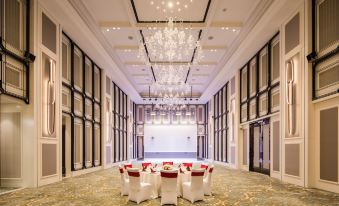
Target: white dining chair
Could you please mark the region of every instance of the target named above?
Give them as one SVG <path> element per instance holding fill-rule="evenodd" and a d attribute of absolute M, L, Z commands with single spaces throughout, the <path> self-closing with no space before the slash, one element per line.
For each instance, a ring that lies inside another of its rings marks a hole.
<path fill-rule="evenodd" d="M 208 170 L 207 176 L 205 178 L 204 176 L 203 183 L 204 194 L 209 196 L 212 195 L 211 188 L 212 183 L 211 185 L 211 183 L 212 173 L 214 169 L 214 166 L 210 166 Z"/>
<path fill-rule="evenodd" d="M 191 171 L 191 181 L 189 182 L 183 182 L 183 186 L 182 184 L 183 190 L 183 198 L 188 200 L 192 203 L 199 200 L 203 200 L 204 196 L 203 183 L 204 171 L 205 173 L 204 169 L 196 169 Z"/>
<path fill-rule="evenodd" d="M 167 170 L 162 170 L 161 173 L 161 205 L 168 204 L 172 204 L 177 205 L 177 186 L 178 176 L 178 172 L 177 170 L 165 171 Z"/>
<path fill-rule="evenodd" d="M 123 167 L 119 166 L 119 170 L 121 178 L 121 196 L 128 195 L 129 193 L 129 180 L 126 176 L 126 175 L 125 171 Z"/>
<path fill-rule="evenodd" d="M 140 173 L 139 169 L 137 168 L 129 168 L 127 170 L 129 178 L 129 191 L 128 200 L 136 202 L 138 204 L 143 201 L 150 199 L 151 199 L 152 189 L 152 188 L 151 184 L 141 182 Z"/>

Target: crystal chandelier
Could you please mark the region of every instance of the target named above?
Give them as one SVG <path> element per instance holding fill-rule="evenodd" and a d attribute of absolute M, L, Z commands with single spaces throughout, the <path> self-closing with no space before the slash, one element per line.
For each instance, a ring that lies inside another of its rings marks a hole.
<path fill-rule="evenodd" d="M 145 46 L 147 47 L 149 54 L 151 58 L 157 61 L 178 62 L 190 62 L 194 52 L 194 57 L 193 64 L 197 63 L 202 57 L 202 48 L 199 40 L 196 41 L 191 33 L 191 30 L 185 30 L 182 26 L 180 29 L 175 26 L 173 18 L 169 18 L 167 26 L 163 29 L 159 29 L 152 35 L 145 37 Z M 139 57 L 149 64 L 148 60 L 145 56 L 144 44 L 140 42 L 139 49 Z"/>
<path fill-rule="evenodd" d="M 156 78 L 158 83 L 163 84 L 171 84 L 169 85 L 176 84 L 180 84 L 184 82 L 185 82 L 186 76 L 189 69 L 189 65 L 172 65 L 174 64 L 166 65 L 162 65 L 154 64 L 153 67 L 155 75 L 155 79 Z"/>
<path fill-rule="evenodd" d="M 151 84 L 150 88 L 150 92 L 156 97 L 168 99 L 169 98 L 183 98 L 189 94 L 191 90 L 191 86 L 185 83 L 170 84 L 164 83 L 155 82 Z"/>

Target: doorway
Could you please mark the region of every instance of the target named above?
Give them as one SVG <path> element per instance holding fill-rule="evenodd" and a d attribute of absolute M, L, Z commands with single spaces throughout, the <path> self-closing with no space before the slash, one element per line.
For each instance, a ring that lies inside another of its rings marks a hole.
<path fill-rule="evenodd" d="M 139 160 L 143 160 L 144 158 L 144 137 L 142 136 L 137 136 L 137 159 Z"/>
<path fill-rule="evenodd" d="M 197 143 L 198 143 L 197 146 L 197 159 L 199 160 L 203 160 L 205 155 L 204 153 L 205 143 L 205 136 L 198 136 L 197 139 L 198 140 Z"/>
<path fill-rule="evenodd" d="M 264 174 L 270 175 L 270 128 L 269 119 L 265 119 L 251 124 L 250 127 L 250 161 L 249 170 L 252 171 Z"/>
<path fill-rule="evenodd" d="M 67 177 L 71 176 L 71 134 L 71 118 L 69 115 L 65 114 L 63 114 L 62 119 L 62 163 L 62 175 L 63 177 Z"/>

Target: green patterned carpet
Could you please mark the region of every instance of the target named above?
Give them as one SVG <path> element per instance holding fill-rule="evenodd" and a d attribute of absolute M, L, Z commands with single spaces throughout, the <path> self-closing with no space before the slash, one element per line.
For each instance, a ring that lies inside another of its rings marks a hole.
<path fill-rule="evenodd" d="M 331 193 L 313 189 L 306 189 L 288 184 L 284 184 L 279 181 L 264 175 L 228 169 L 220 166 L 216 166 L 213 178 L 213 196 L 207 197 L 206 195 L 204 201 L 196 202 L 195 205 L 285 205 L 294 205 L 298 206 L 305 205 L 339 205 L 339 194 Z M 0 205 L 30 205 L 34 206 L 43 205 L 58 205 L 63 206 L 82 205 L 96 205 L 100 206 L 109 205 L 137 205 L 132 202 L 128 202 L 127 197 L 121 197 L 119 191 L 119 175 L 117 167 L 72 178 L 65 179 L 64 181 L 38 188 L 31 188 L 18 191 L 0 196 Z M 160 199 L 154 199 L 142 203 L 139 205 L 160 205 Z M 179 197 L 178 202 L 179 205 L 191 205 L 191 203 Z"/>

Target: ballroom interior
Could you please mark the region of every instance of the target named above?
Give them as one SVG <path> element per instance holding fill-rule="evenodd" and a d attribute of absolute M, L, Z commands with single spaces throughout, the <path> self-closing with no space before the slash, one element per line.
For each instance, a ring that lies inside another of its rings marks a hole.
<path fill-rule="evenodd" d="M 0 205 L 193 205 L 339 205 L 339 0 L 0 0 Z"/>

